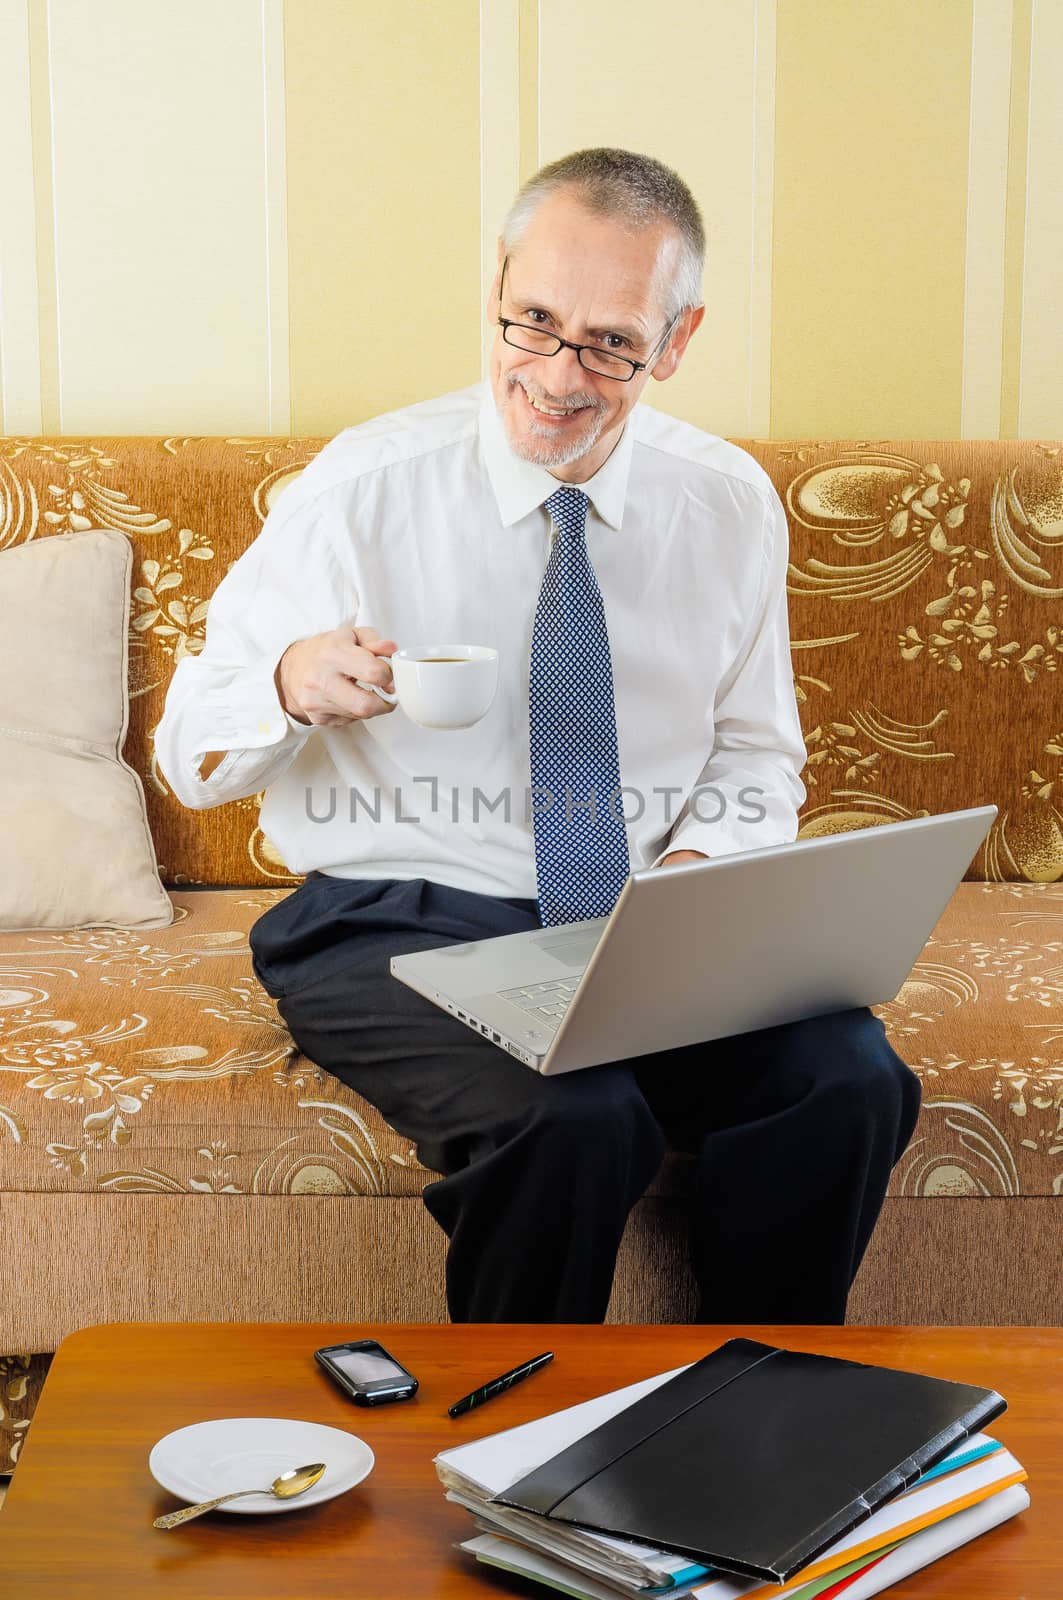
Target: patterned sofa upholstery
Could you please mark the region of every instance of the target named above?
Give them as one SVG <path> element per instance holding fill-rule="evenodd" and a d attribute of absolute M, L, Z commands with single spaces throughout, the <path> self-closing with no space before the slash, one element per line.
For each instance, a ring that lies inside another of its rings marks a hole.
<path fill-rule="evenodd" d="M 127 760 L 142 777 L 161 873 L 176 905 L 173 926 L 148 932 L 97 929 L 0 935 L 0 1189 L 5 1289 L 0 1309 L 0 1432 L 0 1473 L 15 1461 L 51 1351 L 76 1326 L 124 1319 L 444 1320 L 443 1240 L 418 1199 L 427 1172 L 371 1107 L 300 1055 L 251 969 L 247 933 L 258 916 L 297 883 L 258 824 L 261 796 L 191 813 L 172 796 L 154 758 L 153 737 L 175 661 L 203 647 L 206 607 L 216 582 L 255 537 L 276 494 L 321 449 L 323 439 L 180 438 L 0 439 L 0 548 L 96 525 L 122 530 L 135 545 Z M 1058 444 L 889 441 L 741 442 L 768 469 L 787 507 L 791 527 L 790 608 L 794 674 L 808 750 L 802 838 L 993 801 L 1000 815 L 898 998 L 879 1009 L 895 1046 L 923 1079 L 924 1107 L 852 1297 L 851 1318 L 865 1322 L 1057 1322 L 1063 1149 L 1063 451 Z M 673 1154 L 632 1216 L 621 1253 L 610 1318 L 636 1321 L 689 1319 L 694 1302 L 682 1247 L 689 1160 Z"/>

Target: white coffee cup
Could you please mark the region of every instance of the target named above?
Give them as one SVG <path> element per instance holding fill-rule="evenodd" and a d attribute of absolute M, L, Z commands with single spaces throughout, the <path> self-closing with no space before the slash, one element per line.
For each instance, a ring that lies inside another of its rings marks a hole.
<path fill-rule="evenodd" d="M 395 694 L 386 694 L 377 687 L 376 693 L 393 703 L 397 702 L 408 717 L 426 728 L 457 729 L 472 726 L 485 715 L 495 696 L 498 674 L 498 651 L 486 646 L 430 643 L 401 648 L 388 658 L 395 683 Z"/>

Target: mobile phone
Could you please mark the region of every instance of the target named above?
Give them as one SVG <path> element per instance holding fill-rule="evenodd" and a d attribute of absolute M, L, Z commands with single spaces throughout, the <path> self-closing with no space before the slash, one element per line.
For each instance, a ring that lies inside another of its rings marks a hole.
<path fill-rule="evenodd" d="M 419 1387 L 417 1379 L 405 1368 L 376 1340 L 366 1339 L 321 1348 L 315 1351 L 315 1358 L 325 1371 L 356 1404 L 370 1406 L 411 1398 Z"/>

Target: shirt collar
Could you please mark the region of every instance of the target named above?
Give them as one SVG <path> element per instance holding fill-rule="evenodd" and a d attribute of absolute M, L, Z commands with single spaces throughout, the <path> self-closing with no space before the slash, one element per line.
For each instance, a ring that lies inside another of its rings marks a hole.
<path fill-rule="evenodd" d="M 548 469 L 519 457 L 512 449 L 495 405 L 491 381 L 482 379 L 482 396 L 479 414 L 479 437 L 488 474 L 497 502 L 502 525 L 509 528 L 539 507 L 562 483 Z M 637 405 L 628 416 L 621 436 L 607 460 L 590 479 L 575 486 L 587 494 L 599 518 L 616 531 L 621 530 L 634 439 L 633 418 Z"/>

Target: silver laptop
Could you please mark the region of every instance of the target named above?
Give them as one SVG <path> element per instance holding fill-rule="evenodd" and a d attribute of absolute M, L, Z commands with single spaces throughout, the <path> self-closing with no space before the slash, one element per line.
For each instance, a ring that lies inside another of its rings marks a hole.
<path fill-rule="evenodd" d="M 773 1026 L 829 1012 L 887 1002 L 897 995 L 997 814 L 994 805 L 867 827 L 826 837 L 631 873 L 609 916 L 392 957 L 391 974 L 537 1071 L 556 1074 Z"/>

